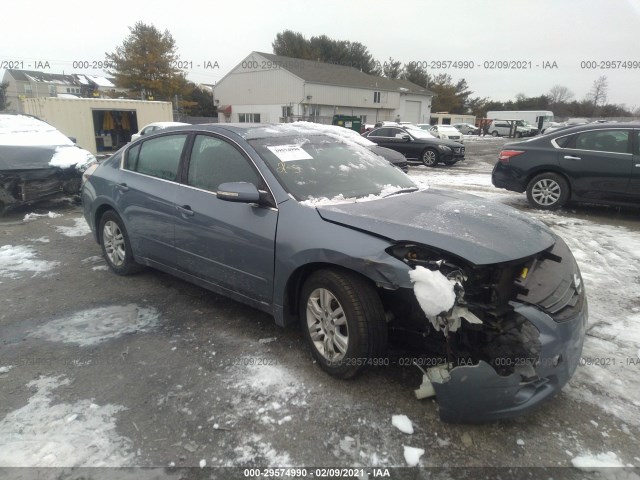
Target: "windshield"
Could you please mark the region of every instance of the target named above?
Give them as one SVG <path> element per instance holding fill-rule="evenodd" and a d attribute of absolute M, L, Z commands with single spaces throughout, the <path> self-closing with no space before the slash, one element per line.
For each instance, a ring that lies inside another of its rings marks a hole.
<path fill-rule="evenodd" d="M 359 144 L 324 135 L 304 135 L 256 139 L 248 141 L 264 160 L 286 190 L 299 201 L 345 201 L 374 196 L 385 196 L 400 191 L 418 189 L 410 178 L 385 160 Z"/>

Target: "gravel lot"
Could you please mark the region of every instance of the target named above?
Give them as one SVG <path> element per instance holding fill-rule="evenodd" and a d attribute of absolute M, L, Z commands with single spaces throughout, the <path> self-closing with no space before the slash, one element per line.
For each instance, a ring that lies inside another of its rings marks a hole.
<path fill-rule="evenodd" d="M 279 329 L 267 315 L 151 269 L 130 277 L 118 277 L 109 271 L 82 217 L 81 208 L 66 199 L 38 204 L 6 215 L 0 222 L 0 466 L 202 466 L 272 466 L 343 467 L 406 466 L 403 445 L 424 449 L 421 467 L 566 467 L 582 455 L 639 466 L 638 441 L 640 437 L 640 365 L 627 362 L 640 354 L 640 262 L 624 255 L 640 254 L 639 211 L 596 207 L 571 207 L 554 214 L 534 213 L 567 239 L 585 274 L 593 322 L 584 353 L 615 358 L 627 365 L 581 366 L 567 390 L 526 417 L 483 425 L 451 425 L 440 422 L 434 400 L 416 401 L 412 391 L 420 382 L 420 372 L 413 367 L 377 367 L 354 381 L 335 381 L 313 363 L 300 331 Z M 409 173 L 422 183 L 464 190 L 529 211 L 524 196 L 492 188 L 489 175 L 504 139 L 468 139 L 466 161 L 451 168 L 412 167 Z M 415 426 L 413 435 L 404 434 L 390 423 L 395 414 L 406 414 Z"/>

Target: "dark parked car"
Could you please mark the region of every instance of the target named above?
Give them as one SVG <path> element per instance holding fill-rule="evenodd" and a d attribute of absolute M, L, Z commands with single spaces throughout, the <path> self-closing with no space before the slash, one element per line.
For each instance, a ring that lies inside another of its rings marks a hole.
<path fill-rule="evenodd" d="M 143 265 L 159 269 L 272 314 L 279 326 L 299 323 L 318 366 L 337 378 L 351 378 L 369 365 L 412 364 L 411 360 L 392 358 L 385 353 L 388 341 L 405 342 L 420 353 L 418 365 L 425 366 L 421 395 L 436 394 L 441 418 L 450 421 L 481 421 L 521 414 L 559 391 L 573 373 L 580 357 L 587 318 L 587 302 L 578 267 L 566 244 L 541 223 L 509 207 L 466 194 L 434 189 L 420 190 L 410 178 L 361 145 L 329 131 L 294 123 L 268 126 L 235 124 L 199 125 L 167 129 L 127 145 L 103 163 L 88 170 L 82 193 L 84 214 L 110 268 L 119 275 L 131 274 Z"/>
<path fill-rule="evenodd" d="M 362 134 L 367 138 L 379 145 L 399 152 L 404 155 L 407 159 L 421 161 L 424 165 L 432 167 L 441 162 L 447 165 L 452 165 L 459 161 L 464 160 L 465 147 L 459 143 L 454 141 L 436 138 L 429 133 L 415 128 L 411 128 L 388 126 L 383 126 Z"/>
<path fill-rule="evenodd" d="M 622 205 L 640 205 L 640 163 L 639 146 L 640 123 L 614 123 L 608 124 L 590 124 L 558 130 L 527 141 L 507 144 L 501 153 L 492 173 L 493 186 L 517 192 L 526 192 L 530 206 L 542 209 L 556 209 L 570 201 L 599 204 Z"/>
<path fill-rule="evenodd" d="M 96 161 L 95 157 L 89 152 L 76 146 L 72 140 L 47 123 L 29 115 L 7 114 L 0 114 L 0 215 L 10 209 L 54 196 L 63 195 L 77 195 L 80 190 L 82 174 L 87 166 Z"/>

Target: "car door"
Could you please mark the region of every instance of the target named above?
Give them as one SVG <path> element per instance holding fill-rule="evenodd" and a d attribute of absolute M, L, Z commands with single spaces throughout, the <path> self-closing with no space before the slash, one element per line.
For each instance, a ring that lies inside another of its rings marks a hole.
<path fill-rule="evenodd" d="M 559 155 L 559 163 L 563 170 L 569 174 L 572 186 L 572 196 L 581 199 L 599 201 L 624 201 L 629 186 L 633 168 L 633 157 L 631 149 L 631 137 L 629 129 L 621 128 L 587 130 L 574 134 L 568 138 L 555 140 L 557 144 L 564 145 Z"/>
<path fill-rule="evenodd" d="M 208 283 L 262 303 L 271 303 L 272 299 L 275 238 L 278 213 L 276 208 L 219 200 L 215 194 L 220 183 L 241 181 L 252 183 L 262 190 L 268 189 L 263 179 L 248 156 L 231 139 L 211 134 L 197 134 L 193 142 L 184 181 L 178 195 L 175 215 L 176 249 L 179 268 L 188 274 Z"/>
<path fill-rule="evenodd" d="M 171 267 L 175 267 L 174 234 L 175 200 L 180 186 L 177 181 L 179 166 L 186 144 L 187 134 L 168 134 L 138 143 L 126 151 L 123 160 L 119 182 L 113 185 L 116 204 L 125 222 L 135 256 L 144 258 Z"/>
<path fill-rule="evenodd" d="M 628 188 L 627 195 L 630 200 L 636 202 L 640 202 L 640 130 L 636 129 L 632 131 L 633 143 L 633 157 L 632 162 L 633 166 L 632 168 L 631 177 Z"/>

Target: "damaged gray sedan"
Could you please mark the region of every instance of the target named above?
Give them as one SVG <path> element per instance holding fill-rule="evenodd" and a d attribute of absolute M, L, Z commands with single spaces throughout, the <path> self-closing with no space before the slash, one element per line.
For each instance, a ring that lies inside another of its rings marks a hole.
<path fill-rule="evenodd" d="M 543 224 L 508 207 L 465 194 L 419 187 L 407 176 L 362 146 L 319 126 L 301 123 L 278 125 L 203 125 L 173 128 L 129 144 L 104 163 L 88 170 L 82 193 L 84 213 L 111 269 L 118 274 L 131 274 L 144 265 L 156 268 L 270 313 L 281 326 L 300 324 L 316 362 L 328 373 L 339 378 L 352 378 L 368 366 L 389 364 L 388 343 L 400 344 L 412 352 L 412 363 L 423 372 L 422 385 L 413 385 L 419 398 L 436 395 L 441 418 L 454 422 L 479 422 L 522 414 L 559 391 L 573 374 L 581 354 L 587 319 L 587 302 L 578 266 L 566 244 Z"/>
<path fill-rule="evenodd" d="M 76 195 L 80 192 L 82 174 L 85 168 L 95 161 L 95 157 L 89 152 L 74 145 L 73 141 L 50 125 L 34 117 L 26 115 L 0 114 L 0 216 L 9 209 L 59 195 Z"/>

